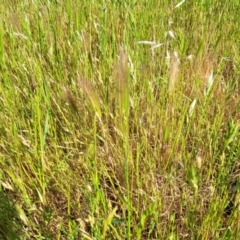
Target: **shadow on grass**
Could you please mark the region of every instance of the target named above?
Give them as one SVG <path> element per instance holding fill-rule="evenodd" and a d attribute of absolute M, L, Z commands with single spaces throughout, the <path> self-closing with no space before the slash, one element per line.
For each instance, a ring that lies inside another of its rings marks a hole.
<path fill-rule="evenodd" d="M 18 214 L 15 208 L 14 204 L 6 194 L 0 190 L 0 239 L 7 240 L 15 240 L 20 239 L 21 234 L 23 229 L 23 225 L 19 218 L 18 219 Z"/>

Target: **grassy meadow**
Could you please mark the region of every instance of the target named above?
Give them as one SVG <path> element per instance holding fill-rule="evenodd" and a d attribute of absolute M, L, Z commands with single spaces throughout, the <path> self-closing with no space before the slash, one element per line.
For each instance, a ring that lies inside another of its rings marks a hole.
<path fill-rule="evenodd" d="M 0 239 L 68 239 L 104 240 L 189 239 L 240 239 L 240 178 L 240 57 L 240 1 L 203 0 L 187 1 L 173 0 L 64 0 L 1 0 L 0 7 L 0 226 Z"/>

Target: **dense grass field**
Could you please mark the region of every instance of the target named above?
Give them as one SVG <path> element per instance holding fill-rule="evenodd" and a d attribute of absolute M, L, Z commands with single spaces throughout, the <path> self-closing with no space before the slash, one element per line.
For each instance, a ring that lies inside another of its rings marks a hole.
<path fill-rule="evenodd" d="M 226 1 L 216 0 L 161 0 L 20 0 L 2 0 L 0 4 L 0 223 L 0 239 L 67 239 L 108 240 L 185 239 L 240 239 L 240 198 L 238 193 L 240 189 L 240 88 L 240 5 L 239 0 Z"/>

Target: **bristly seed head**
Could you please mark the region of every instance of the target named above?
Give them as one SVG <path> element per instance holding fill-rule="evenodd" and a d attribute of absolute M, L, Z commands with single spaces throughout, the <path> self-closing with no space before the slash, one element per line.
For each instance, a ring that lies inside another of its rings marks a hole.
<path fill-rule="evenodd" d="M 73 110 L 77 113 L 78 113 L 78 109 L 76 100 L 71 91 L 68 89 L 64 87 L 64 89 L 63 87 L 65 97 L 68 103 Z"/>
<path fill-rule="evenodd" d="M 174 52 L 171 57 L 170 62 L 169 80 L 169 84 L 168 88 L 170 94 L 173 90 L 174 90 L 178 75 L 179 69 L 180 60 L 179 60 L 177 52 Z"/>

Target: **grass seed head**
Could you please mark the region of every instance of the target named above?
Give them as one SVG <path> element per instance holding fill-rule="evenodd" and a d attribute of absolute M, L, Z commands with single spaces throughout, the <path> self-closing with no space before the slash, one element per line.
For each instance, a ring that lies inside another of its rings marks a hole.
<path fill-rule="evenodd" d="M 202 167 L 202 157 L 198 154 L 196 157 L 196 165 L 198 169 L 201 169 Z"/>
<path fill-rule="evenodd" d="M 100 106 L 100 99 L 98 95 L 97 95 L 95 90 L 91 87 L 89 83 L 83 80 L 79 80 L 79 85 L 83 90 L 85 94 L 89 99 L 92 105 L 92 106 L 96 113 L 99 119 L 101 119 L 102 113 Z"/>
<path fill-rule="evenodd" d="M 67 102 L 73 110 L 77 113 L 78 113 L 77 101 L 76 100 L 73 94 L 70 89 L 65 88 L 63 89 L 64 91 L 65 98 Z"/>
<path fill-rule="evenodd" d="M 169 83 L 168 88 L 170 94 L 174 89 L 176 84 L 176 83 L 178 75 L 179 69 L 180 60 L 179 60 L 177 52 L 174 52 L 171 57 L 170 62 L 169 80 Z"/>
<path fill-rule="evenodd" d="M 117 86 L 116 85 L 117 90 L 117 94 L 118 102 L 120 109 L 122 115 L 123 113 L 123 115 L 127 112 L 128 106 L 129 89 L 128 82 L 128 58 L 126 52 L 125 52 L 122 47 L 119 52 L 119 58 L 116 65 L 116 74 L 117 82 L 116 80 Z"/>

